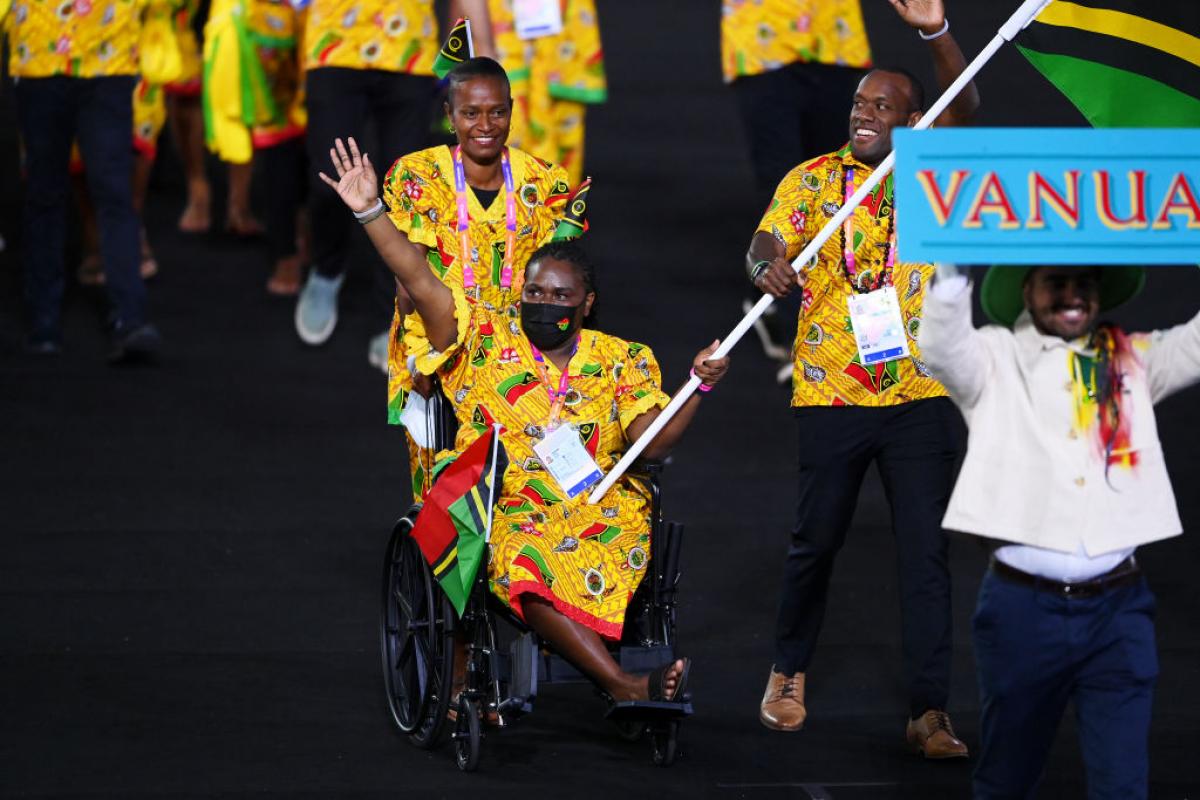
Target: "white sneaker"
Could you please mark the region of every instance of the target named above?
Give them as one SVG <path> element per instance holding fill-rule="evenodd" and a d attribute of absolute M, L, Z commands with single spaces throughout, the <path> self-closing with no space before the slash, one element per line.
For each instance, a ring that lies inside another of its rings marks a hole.
<path fill-rule="evenodd" d="M 312 269 L 298 299 L 294 319 L 297 333 L 302 341 L 313 346 L 324 344 L 332 335 L 338 320 L 337 298 L 345 275 L 332 279 L 323 277 Z"/>
<path fill-rule="evenodd" d="M 389 335 L 390 331 L 385 331 L 370 339 L 368 347 L 368 361 L 370 365 L 379 369 L 387 376 L 389 373 L 388 365 L 389 347 Z"/>

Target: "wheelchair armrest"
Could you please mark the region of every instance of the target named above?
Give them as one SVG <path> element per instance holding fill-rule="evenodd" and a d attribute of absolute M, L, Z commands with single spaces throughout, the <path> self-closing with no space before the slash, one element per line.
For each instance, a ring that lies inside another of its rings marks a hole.
<path fill-rule="evenodd" d="M 634 461 L 629 470 L 633 474 L 646 477 L 656 477 L 662 474 L 666 468 L 672 461 L 672 457 L 668 456 L 662 459 L 655 459 L 640 457 Z"/>

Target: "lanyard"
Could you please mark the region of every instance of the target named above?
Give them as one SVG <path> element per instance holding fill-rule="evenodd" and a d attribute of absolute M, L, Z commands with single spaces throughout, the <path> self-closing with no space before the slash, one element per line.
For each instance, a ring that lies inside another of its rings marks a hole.
<path fill-rule="evenodd" d="M 477 287 L 474 271 L 470 264 L 471 251 L 469 229 L 469 217 L 465 171 L 462 163 L 461 146 L 454 149 L 454 167 L 457 207 L 457 230 L 459 237 L 464 287 L 469 290 Z M 506 242 L 500 286 L 506 289 L 512 287 L 513 273 L 513 259 L 516 247 L 516 201 L 513 176 L 507 148 L 502 151 L 501 161 L 506 197 Z"/>
<path fill-rule="evenodd" d="M 857 269 L 857 261 L 854 251 L 854 214 L 850 213 L 843 224 L 842 241 L 845 273 L 854 290 L 861 292 L 864 288 L 859 281 Z M 896 249 L 895 218 L 896 211 L 894 204 L 889 219 L 888 249 L 884 267 L 879 276 L 869 287 L 869 291 L 873 291 L 884 285 L 891 285 Z M 851 168 L 844 171 L 844 203 L 848 202 L 855 191 L 855 170 Z"/>
<path fill-rule="evenodd" d="M 555 390 L 550 379 L 543 355 L 534 345 L 530 344 L 540 379 L 548 394 L 551 404 L 551 409 L 547 429 L 552 430 L 556 428 L 567 396 L 570 390 L 569 381 L 570 362 L 578 350 L 579 339 L 577 336 L 566 366 L 561 373 L 558 388 Z"/>

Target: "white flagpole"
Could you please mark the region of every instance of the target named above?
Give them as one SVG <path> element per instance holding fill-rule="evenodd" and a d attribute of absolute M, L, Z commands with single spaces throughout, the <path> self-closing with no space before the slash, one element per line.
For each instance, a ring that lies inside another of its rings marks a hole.
<path fill-rule="evenodd" d="M 996 35 L 913 127 L 916 131 L 928 128 L 999 49 L 1030 23 L 1052 0 L 1025 0 L 1014 14 L 1001 26 Z M 589 496 L 589 504 L 597 504 L 612 486 L 698 388 L 701 379 L 692 376 L 665 408 Z M 792 268 L 798 273 L 819 251 L 821 247 L 840 227 L 845 220 L 864 199 L 886 176 L 894 166 L 895 158 L 894 150 L 878 166 L 871 175 L 792 262 Z M 775 297 L 766 293 L 723 340 L 711 357 L 715 359 L 726 356 L 774 301 Z"/>
<path fill-rule="evenodd" d="M 500 446 L 500 436 L 501 424 L 493 422 L 492 427 L 493 438 L 490 469 L 488 481 L 489 491 L 489 496 L 485 534 L 485 545 L 490 543 L 490 538 L 497 492 L 496 479 L 496 469 L 498 458 L 498 450 Z"/>
<path fill-rule="evenodd" d="M 469 18 L 464 18 L 464 21 L 466 29 L 466 34 L 469 58 L 474 58 L 475 54 L 473 44 L 473 39 L 471 29 L 471 22 Z"/>

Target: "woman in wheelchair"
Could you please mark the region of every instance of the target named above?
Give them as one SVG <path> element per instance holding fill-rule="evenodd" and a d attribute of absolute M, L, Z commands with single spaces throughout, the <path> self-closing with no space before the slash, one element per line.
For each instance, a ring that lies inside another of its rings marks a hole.
<path fill-rule="evenodd" d="M 582 248 L 571 242 L 551 242 L 534 253 L 526 267 L 519 308 L 496 308 L 469 300 L 437 279 L 420 252 L 384 216 L 365 225 L 368 235 L 422 318 L 428 343 L 415 359 L 419 373 L 439 376 L 460 423 L 454 450 L 462 452 L 495 422 L 501 424 L 500 438 L 508 458 L 492 527 L 488 580 L 493 592 L 545 641 L 615 700 L 676 700 L 685 688 L 690 662 L 682 657 L 650 675 L 625 673 L 609 653 L 603 640 L 619 640 L 629 602 L 646 572 L 649 534 L 649 502 L 634 482 L 621 480 L 598 505 L 588 505 L 586 487 L 564 486 L 548 463 L 593 463 L 601 471 L 609 469 L 654 420 L 670 399 L 661 389 L 660 369 L 649 348 L 583 327 L 596 299 L 592 268 Z M 331 154 L 338 180 L 320 175 L 355 213 L 376 206 L 379 185 L 371 161 L 350 138 L 347 148 L 339 138 Z M 695 394 L 644 451 L 648 458 L 662 458 L 670 451 L 697 412 L 702 394 Z M 711 359 L 716 342 L 696 355 L 691 366 L 706 390 L 718 382 L 728 369 L 728 358 Z"/>

